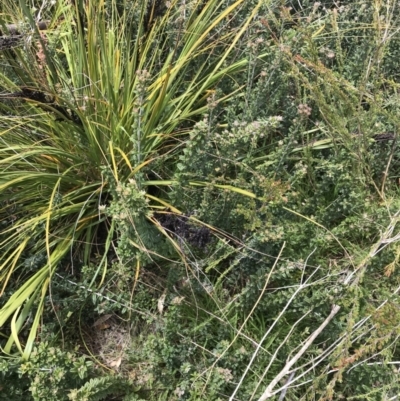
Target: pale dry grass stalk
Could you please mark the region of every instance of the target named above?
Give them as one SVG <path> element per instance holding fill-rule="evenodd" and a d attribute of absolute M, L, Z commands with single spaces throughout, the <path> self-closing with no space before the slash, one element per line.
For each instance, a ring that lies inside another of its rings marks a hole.
<path fill-rule="evenodd" d="M 256 357 L 263 343 L 270 334 L 282 317 L 298 294 L 304 289 L 310 285 L 309 282 L 319 269 L 321 267 L 317 267 L 313 273 L 303 282 L 304 276 L 301 277 L 301 282 L 285 306 L 279 314 L 273 323 L 266 332 L 259 343 L 240 380 L 234 391 L 230 397 L 228 401 L 233 401 L 237 392 L 240 388 L 243 382 L 245 377 L 253 364 Z M 314 339 L 313 335 L 310 336 L 311 341 L 303 351 L 304 345 L 301 349 L 296 355 L 296 356 L 291 359 L 286 366 L 288 371 L 292 365 L 296 362 L 311 344 Z M 280 347 L 287 341 L 290 336 L 295 325 L 301 321 L 305 316 L 304 314 L 296 323 L 291 330 L 281 345 L 275 352 L 275 354 L 271 358 L 270 362 L 263 375 L 263 378 L 267 372 L 275 359 L 276 359 L 277 353 Z M 322 327 L 321 332 L 324 327 L 323 324 L 319 327 Z M 335 310 L 335 315 L 339 309 Z M 288 373 L 286 372 L 282 377 Z M 261 382 L 256 386 L 258 387 Z M 273 387 L 275 388 L 276 382 Z M 319 332 L 315 335 L 318 335 L 320 332 Z M 291 360 L 294 363 L 290 363 Z M 277 380 L 279 381 L 281 377 Z"/>
<path fill-rule="evenodd" d="M 319 334 L 323 331 L 328 324 L 340 310 L 340 306 L 334 305 L 329 315 L 319 327 L 310 335 L 308 339 L 296 355 L 286 363 L 285 367 L 281 371 L 270 383 L 258 401 L 264 401 L 271 397 L 276 393 L 273 390 L 277 384 L 282 378 L 288 374 L 291 368 L 301 357 L 307 350 L 311 345 Z"/>

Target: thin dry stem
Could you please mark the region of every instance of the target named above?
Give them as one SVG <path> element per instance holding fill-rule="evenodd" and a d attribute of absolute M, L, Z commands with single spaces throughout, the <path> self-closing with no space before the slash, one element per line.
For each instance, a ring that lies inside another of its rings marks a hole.
<path fill-rule="evenodd" d="M 273 396 L 274 394 L 273 390 L 276 385 L 283 377 L 287 375 L 291 368 L 301 357 L 305 352 L 311 345 L 316 338 L 324 329 L 328 324 L 340 310 L 340 306 L 334 305 L 329 315 L 321 325 L 314 332 L 309 338 L 300 350 L 291 360 L 287 362 L 285 366 L 277 376 L 273 379 L 264 392 L 258 401 L 264 401 Z"/>

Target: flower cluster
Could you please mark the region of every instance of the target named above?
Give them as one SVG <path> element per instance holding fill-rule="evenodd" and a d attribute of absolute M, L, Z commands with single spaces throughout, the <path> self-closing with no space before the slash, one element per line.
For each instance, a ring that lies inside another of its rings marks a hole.
<path fill-rule="evenodd" d="M 263 120 L 257 120 L 249 123 L 245 122 L 234 121 L 232 129 L 223 131 L 222 133 L 215 133 L 215 142 L 220 146 L 232 147 L 234 145 L 239 143 L 242 145 L 243 143 L 249 145 L 253 148 L 257 147 L 257 142 L 261 139 L 266 138 L 270 132 L 278 128 L 280 123 L 283 119 L 283 116 L 273 116 Z"/>
<path fill-rule="evenodd" d="M 311 107 L 306 104 L 299 104 L 298 109 L 297 107 L 298 113 L 301 116 L 307 117 L 311 115 L 312 109 Z"/>

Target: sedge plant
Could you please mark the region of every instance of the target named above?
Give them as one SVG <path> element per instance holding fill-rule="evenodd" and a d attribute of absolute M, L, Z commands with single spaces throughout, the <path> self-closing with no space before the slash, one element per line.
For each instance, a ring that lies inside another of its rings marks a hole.
<path fill-rule="evenodd" d="M 3 93 L 0 102 L 0 292 L 1 296 L 0 319 L 2 351 L 8 355 L 18 354 L 27 360 L 32 349 L 54 274 L 62 263 L 73 271 L 78 260 L 81 265 L 89 265 L 97 242 L 103 255 L 98 265 L 96 276 L 104 277 L 109 266 L 107 256 L 121 228 L 129 226 L 134 235 L 126 240 L 138 252 L 132 263 L 138 274 L 141 263 L 140 254 L 153 255 L 155 251 L 148 248 L 138 232 L 143 224 L 156 228 L 162 240 L 169 241 L 179 258 L 179 247 L 154 217 L 154 210 L 181 213 L 164 195 L 168 187 L 175 184 L 168 176 L 168 169 L 153 171 L 149 166 L 160 157 L 166 166 L 179 151 L 190 128 L 207 110 L 207 96 L 224 77 L 232 76 L 246 68 L 247 60 L 234 55 L 235 46 L 256 14 L 259 4 L 234 28 L 224 29 L 222 38 L 215 34 L 246 1 L 240 0 L 226 4 L 215 0 L 191 2 L 190 7 L 172 0 L 161 10 L 151 2 L 104 0 L 98 2 L 62 1 L 52 5 L 45 2 L 30 10 L 23 0 L 15 7 L 14 1 L 4 0 L 2 7 L 1 22 L 4 32 L 10 23 L 20 28 L 20 40 L 3 51 L 0 83 Z M 109 209 L 109 205 L 117 199 L 123 203 L 126 199 L 127 208 L 118 212 Z M 39 31 L 38 23 L 45 18 L 47 31 Z M 255 197 L 251 193 L 232 187 L 221 187 Z M 207 183 L 194 181 L 186 184 L 201 186 Z M 220 101 L 228 99 L 233 93 L 227 93 Z M 163 189 L 149 192 L 149 187 Z"/>

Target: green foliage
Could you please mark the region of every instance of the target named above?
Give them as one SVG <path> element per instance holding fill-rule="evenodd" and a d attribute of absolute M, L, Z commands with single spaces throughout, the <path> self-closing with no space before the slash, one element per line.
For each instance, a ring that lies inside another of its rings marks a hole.
<path fill-rule="evenodd" d="M 39 344 L 38 348 L 35 347 L 32 351 L 30 361 L 12 362 L 2 359 L 1 366 L 2 383 L 7 383 L 8 385 L 3 387 L 1 393 L 1 399 L 7 400 L 11 399 L 16 400 L 28 400 L 26 399 L 47 401 L 60 400 L 68 400 L 68 391 L 80 386 L 84 383 L 89 374 L 93 374 L 92 362 L 87 360 L 73 352 L 64 352 L 44 341 Z"/>
<path fill-rule="evenodd" d="M 4 355 L 22 355 L 23 360 L 8 358 L 0 362 L 9 397 L 49 399 L 59 394 L 70 399 L 179 400 L 278 399 L 299 400 L 362 399 L 373 400 L 394 399 L 398 392 L 397 365 L 399 262 L 399 154 L 397 133 L 400 125 L 397 64 L 400 15 L 395 0 L 300 2 L 211 1 L 174 2 L 112 0 L 93 4 L 62 2 L 39 12 L 53 20 L 45 34 L 33 29 L 33 15 L 22 1 L 18 12 L 8 0 L 1 5 L 3 23 L 20 21 L 25 43 L 1 54 L 0 84 L 8 96 L 0 98 L 1 127 L 0 144 L 0 280 L 2 287 L 0 322 Z M 76 342 L 83 343 L 96 364 L 47 344 L 46 330 L 65 335 L 67 350 Z M 42 369 L 55 369 L 56 375 L 42 377 Z M 99 372 L 101 364 L 113 371 L 107 375 Z M 23 384 L 15 386 L 19 373 Z"/>
<path fill-rule="evenodd" d="M 78 389 L 71 390 L 67 398 L 72 401 L 98 401 L 106 399 L 105 397 L 110 397 L 110 395 L 120 394 L 125 391 L 123 391 L 123 381 L 115 378 L 111 376 L 105 376 L 107 377 L 94 378 L 86 382 L 83 386 Z M 133 395 L 128 394 L 124 399 L 129 400 L 135 400 Z"/>
<path fill-rule="evenodd" d="M 34 348 L 28 362 L 23 361 L 10 363 L 2 359 L 0 371 L 3 383 L 8 383 L 2 388 L 0 399 L 5 400 L 11 400 L 54 401 L 58 400 L 89 401 L 97 401 L 107 399 L 115 399 L 123 394 L 127 399 L 134 399 L 134 388 L 127 381 L 112 375 L 90 378 L 95 374 L 100 374 L 94 370 L 93 362 L 82 356 L 78 356 L 77 351 L 65 352 L 42 340 L 38 348 Z"/>

